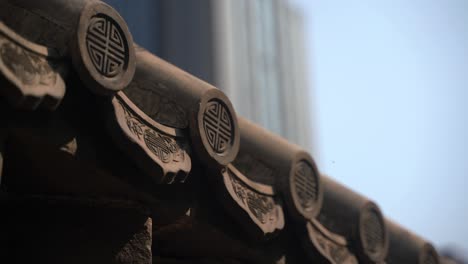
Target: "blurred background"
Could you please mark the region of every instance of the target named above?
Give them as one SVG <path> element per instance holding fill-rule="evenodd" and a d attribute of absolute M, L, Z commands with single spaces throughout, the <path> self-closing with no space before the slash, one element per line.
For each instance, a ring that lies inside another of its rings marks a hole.
<path fill-rule="evenodd" d="M 136 42 L 157 55 L 223 90 L 230 97 L 238 113 L 285 137 L 311 151 L 318 164 L 320 170 L 376 201 L 386 215 L 434 243 L 439 250 L 465 258 L 468 247 L 468 178 L 468 0 L 389 0 L 385 1 L 305 0 L 105 0 L 120 12 L 127 22 Z"/>

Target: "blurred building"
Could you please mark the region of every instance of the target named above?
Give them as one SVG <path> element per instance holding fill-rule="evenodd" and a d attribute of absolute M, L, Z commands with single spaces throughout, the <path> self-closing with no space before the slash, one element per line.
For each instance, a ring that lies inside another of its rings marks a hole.
<path fill-rule="evenodd" d="M 312 148 L 312 141 L 310 99 L 307 78 L 303 15 L 287 0 L 144 0 L 137 1 L 119 0 L 106 0 L 122 14 L 128 24 L 136 42 L 166 60 L 223 90 L 230 98 L 239 114 L 260 124 L 270 130 L 308 149 Z"/>

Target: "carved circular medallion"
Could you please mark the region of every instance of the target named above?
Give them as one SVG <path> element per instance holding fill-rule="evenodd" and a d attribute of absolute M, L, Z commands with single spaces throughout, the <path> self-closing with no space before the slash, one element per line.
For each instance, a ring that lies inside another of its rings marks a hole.
<path fill-rule="evenodd" d="M 76 34 L 76 40 L 72 42 L 71 53 L 74 65 L 86 87 L 96 93 L 102 95 L 111 95 L 129 85 L 134 76 L 136 65 L 135 53 L 133 45 L 133 39 L 123 18 L 111 7 L 101 2 L 89 2 L 82 10 Z"/>
<path fill-rule="evenodd" d="M 240 136 L 238 129 L 237 117 L 234 109 L 230 101 L 224 93 L 218 89 L 206 89 L 195 106 L 197 111 L 191 113 L 197 115 L 189 119 L 189 125 L 191 138 L 194 145 L 194 150 L 200 158 L 202 162 L 211 167 L 225 166 L 232 162 L 236 157 L 239 150 L 240 140 Z"/>
<path fill-rule="evenodd" d="M 381 215 L 374 207 L 369 210 L 364 211 L 362 218 L 361 225 L 361 230 L 363 247 L 365 251 L 369 254 L 377 256 L 381 255 L 384 250 L 385 246 L 385 228 L 383 224 L 383 220 Z"/>
<path fill-rule="evenodd" d="M 86 41 L 87 51 L 92 63 L 98 72 L 104 76 L 110 78 L 114 77 L 120 74 L 128 67 L 129 55 L 129 49 L 127 41 L 123 32 L 119 25 L 109 16 L 103 14 L 99 14 L 91 18 L 87 32 Z"/>
<path fill-rule="evenodd" d="M 425 264 L 437 264 L 439 263 L 437 254 L 433 248 L 432 249 L 432 245 L 431 247 L 427 248 L 423 255 L 422 260 L 420 263 Z"/>
<path fill-rule="evenodd" d="M 294 174 L 292 175 L 293 179 L 293 195 L 295 196 L 301 211 L 309 212 L 314 210 L 318 199 L 318 178 L 310 164 L 303 159 L 296 164 Z"/>
<path fill-rule="evenodd" d="M 207 104 L 205 110 L 203 114 L 203 128 L 209 145 L 214 152 L 219 154 L 223 154 L 227 152 L 231 149 L 234 139 L 233 119 L 231 114 L 229 110 L 224 103 L 220 100 L 216 99 L 211 99 Z"/>

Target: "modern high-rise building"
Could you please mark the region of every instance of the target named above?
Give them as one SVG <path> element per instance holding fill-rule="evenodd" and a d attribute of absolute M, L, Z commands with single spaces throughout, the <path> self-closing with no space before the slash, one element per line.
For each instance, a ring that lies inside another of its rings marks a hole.
<path fill-rule="evenodd" d="M 223 90 L 231 99 L 239 115 L 243 116 L 258 123 L 264 127 L 308 149 L 312 149 L 313 136 L 311 128 L 311 112 L 309 86 L 307 81 L 306 54 L 302 13 L 287 0 L 199 0 L 195 1 L 179 0 L 142 0 L 138 1 L 106 0 L 124 16 L 136 41 L 141 45 L 166 60 Z"/>

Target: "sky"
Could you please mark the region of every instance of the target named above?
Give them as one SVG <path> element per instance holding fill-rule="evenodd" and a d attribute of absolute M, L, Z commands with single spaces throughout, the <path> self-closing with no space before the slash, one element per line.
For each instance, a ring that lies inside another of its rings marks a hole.
<path fill-rule="evenodd" d="M 468 200 L 467 196 L 468 158 L 468 0 L 389 0 L 385 1 L 371 0 L 295 0 L 304 12 L 306 23 L 310 76 L 314 106 L 314 118 L 319 168 L 325 173 L 376 201 L 380 206 L 384 214 L 434 243 L 438 247 L 456 245 L 468 251 Z"/>

